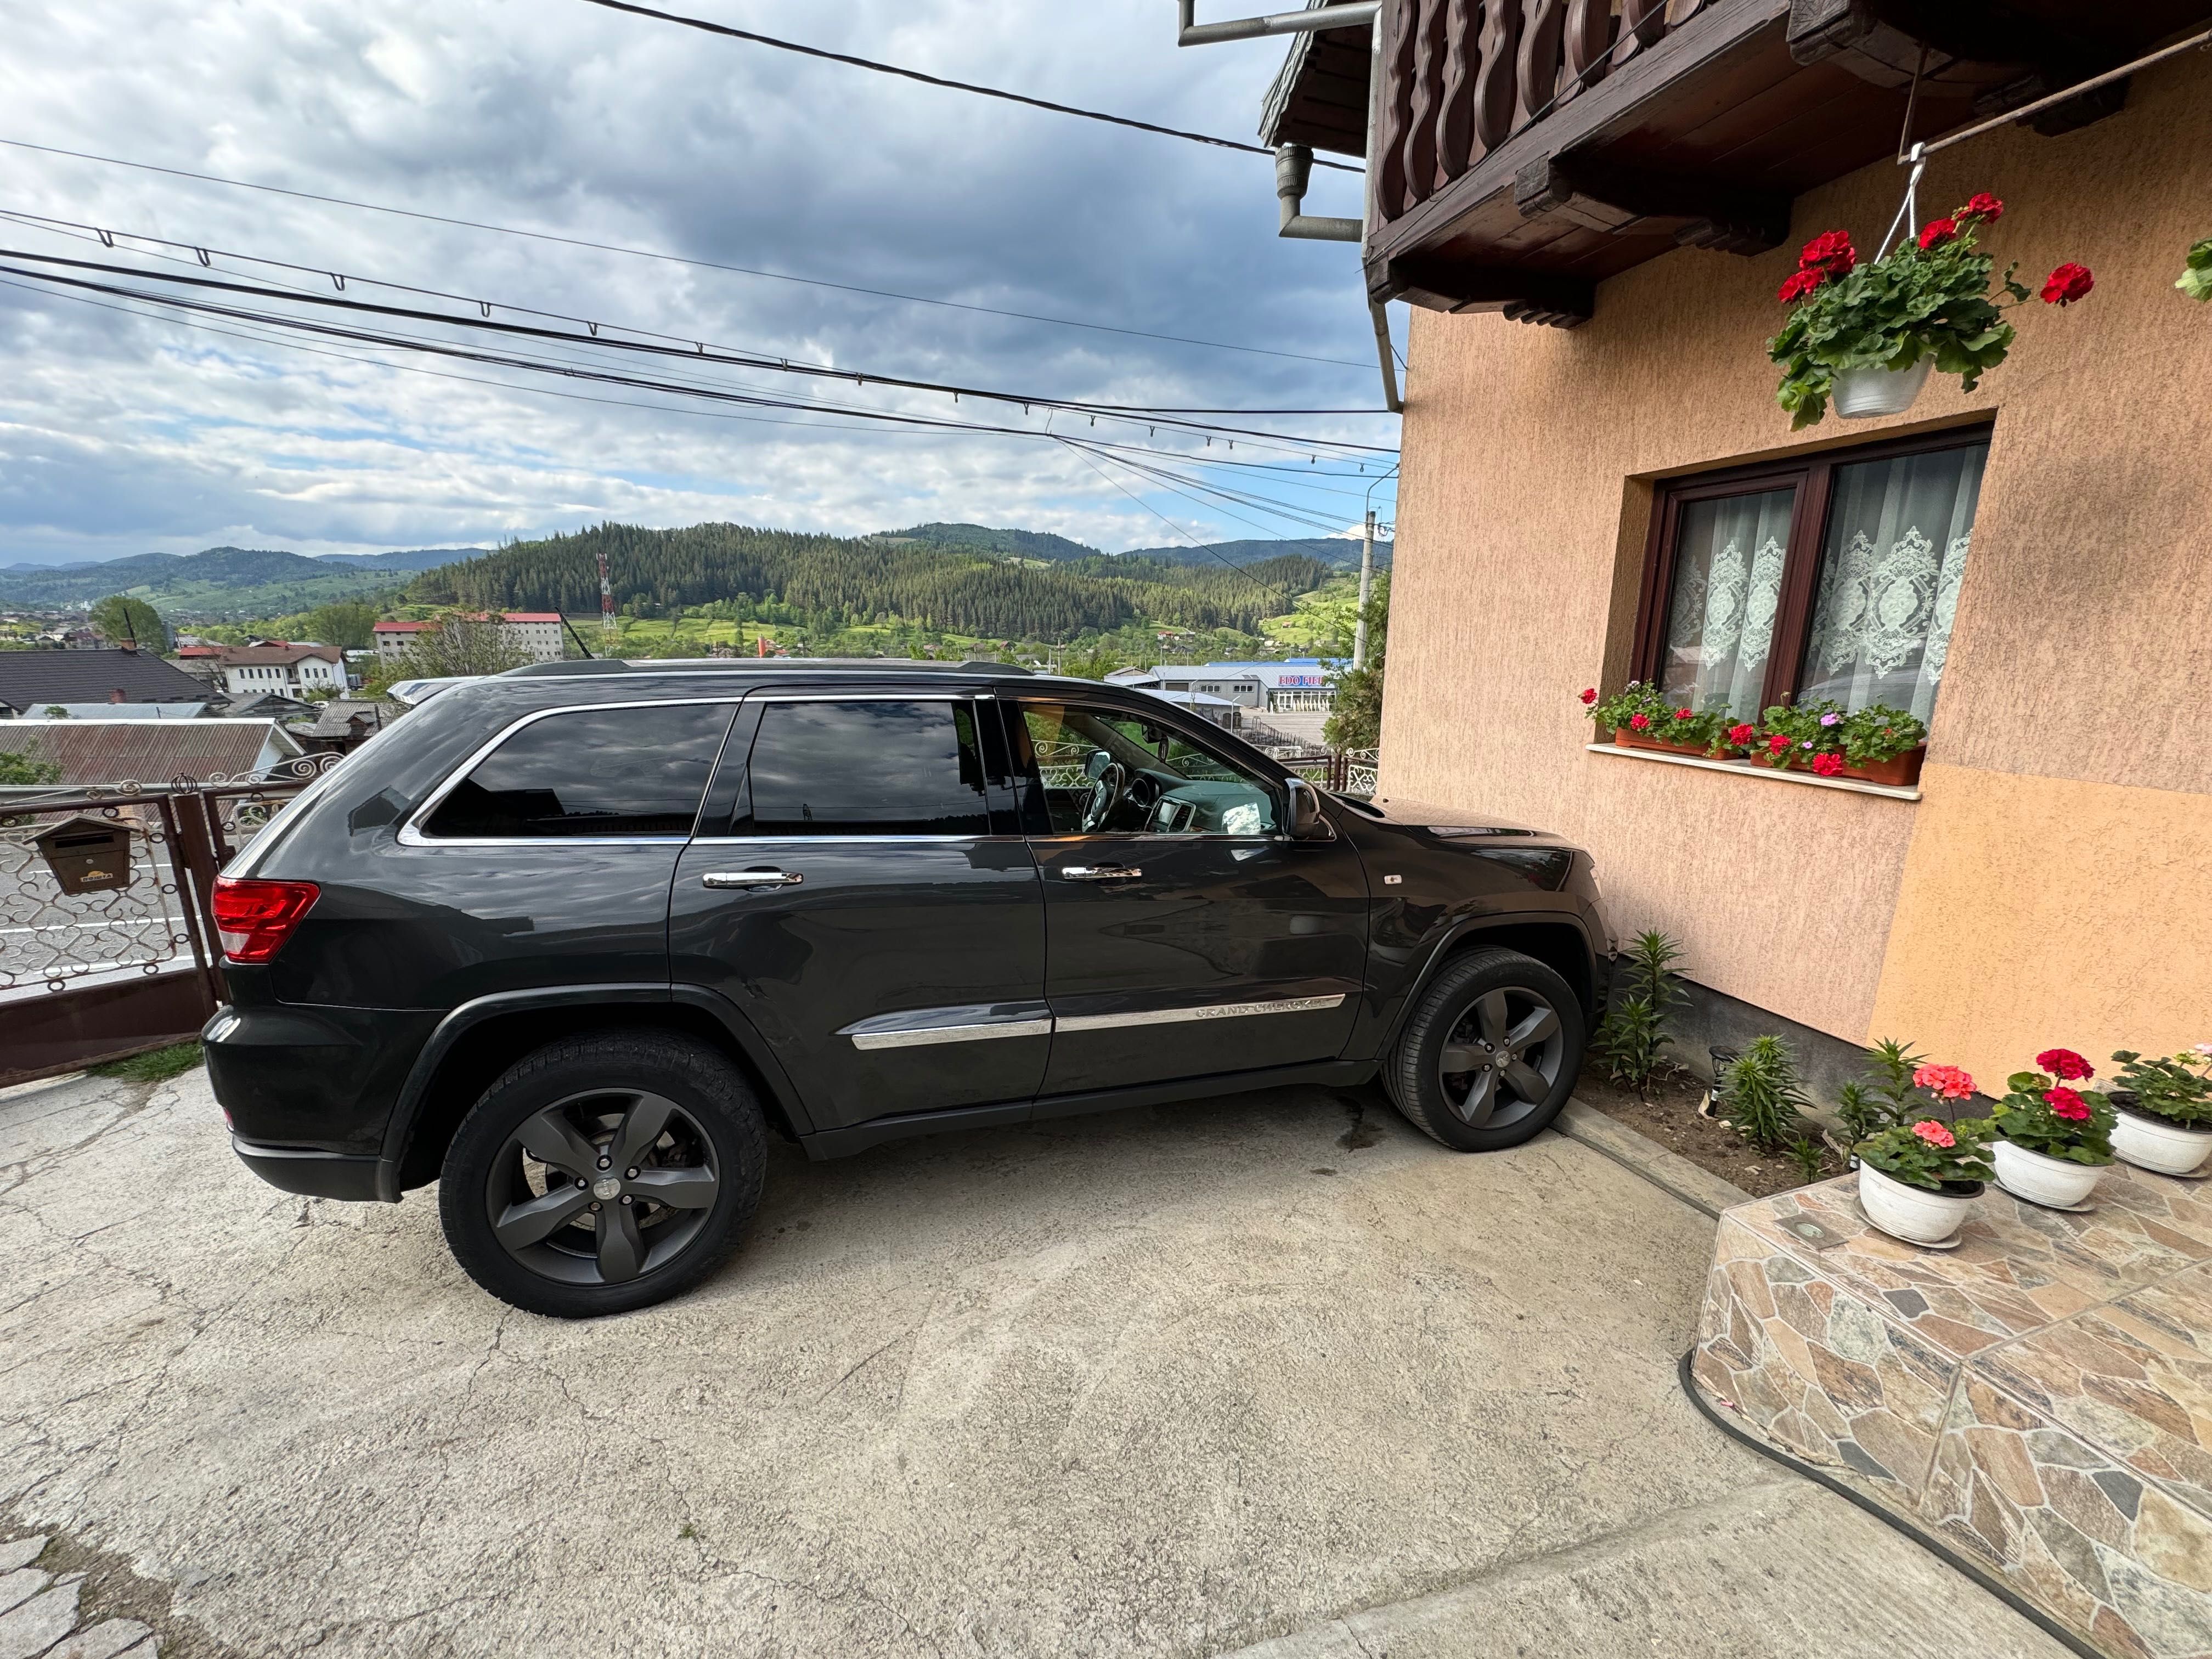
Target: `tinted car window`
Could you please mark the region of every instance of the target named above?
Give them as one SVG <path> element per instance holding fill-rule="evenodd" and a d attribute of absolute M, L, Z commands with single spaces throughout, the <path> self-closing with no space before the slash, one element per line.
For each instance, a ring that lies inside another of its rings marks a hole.
<path fill-rule="evenodd" d="M 761 836 L 986 835 L 991 831 L 973 710 L 966 702 L 858 701 L 771 702 L 764 708 L 750 758 L 751 834 Z"/>
<path fill-rule="evenodd" d="M 422 833 L 438 838 L 689 837 L 706 784 L 734 711 L 730 703 L 576 710 L 539 718 L 517 732 L 472 769 L 430 816 Z"/>
<path fill-rule="evenodd" d="M 1279 802 L 1268 783 L 1203 749 L 1167 725 L 1123 711 L 1043 702 L 1023 702 L 1011 727 L 1018 770 L 1024 775 L 1021 793 L 1024 828 L 1030 834 L 1097 833 L 1272 835 L 1278 830 Z"/>

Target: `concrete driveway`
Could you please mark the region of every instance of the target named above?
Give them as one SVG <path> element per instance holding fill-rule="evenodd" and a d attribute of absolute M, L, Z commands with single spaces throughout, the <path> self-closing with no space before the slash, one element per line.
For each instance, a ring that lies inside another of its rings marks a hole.
<path fill-rule="evenodd" d="M 1487 1158 L 1446 1154 L 1377 1107 L 1358 1123 L 1336 1097 L 1298 1090 L 892 1146 L 828 1165 L 779 1148 L 752 1240 L 720 1278 L 680 1303 L 589 1325 L 541 1321 L 483 1297 L 450 1263 L 425 1194 L 395 1208 L 298 1200 L 259 1185 L 233 1160 L 202 1073 L 155 1088 L 81 1078 L 0 1093 L 0 1526 L 59 1530 L 174 1589 L 173 1612 L 239 1655 L 609 1654 L 1201 1656 L 1287 1637 L 1278 1654 L 2054 1656 L 2062 1650 L 1902 1538 L 1718 1435 L 1680 1395 L 1673 1364 L 1689 1336 L 1711 1246 L 1710 1220 L 1587 1147 L 1555 1136 Z"/>

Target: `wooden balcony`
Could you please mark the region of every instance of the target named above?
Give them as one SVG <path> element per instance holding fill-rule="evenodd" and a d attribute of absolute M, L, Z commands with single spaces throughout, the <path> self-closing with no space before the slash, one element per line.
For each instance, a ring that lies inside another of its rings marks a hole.
<path fill-rule="evenodd" d="M 1300 36 L 1268 98 L 1261 132 L 1266 139 L 1365 155 L 1372 130 L 1364 267 L 1370 295 L 1451 312 L 1495 308 L 1521 320 L 1572 327 L 1592 315 L 1597 282 L 1680 245 L 1756 254 L 1784 240 L 1796 195 L 1895 153 L 1915 73 L 1921 79 L 1914 131 L 1927 136 L 2021 105 L 2122 63 L 2212 15 L 2209 0 L 1387 0 L 1372 124 L 1361 103 L 1370 40 L 1364 27 Z M 2054 134 L 2114 112 L 2126 97 L 2123 82 L 2046 111 L 2030 124 Z"/>

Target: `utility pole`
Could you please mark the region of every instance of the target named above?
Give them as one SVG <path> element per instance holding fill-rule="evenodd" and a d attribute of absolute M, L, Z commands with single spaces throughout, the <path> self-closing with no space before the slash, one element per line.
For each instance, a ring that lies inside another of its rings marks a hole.
<path fill-rule="evenodd" d="M 612 597 L 607 557 L 604 550 L 596 553 L 599 583 L 601 620 L 603 633 L 608 641 L 616 640 L 618 630 Z"/>
<path fill-rule="evenodd" d="M 1367 658 L 1367 613 L 1372 583 L 1374 545 L 1376 524 L 1376 514 L 1370 505 L 1364 514 L 1362 538 L 1363 544 L 1353 652 L 1354 672 L 1365 670 Z"/>

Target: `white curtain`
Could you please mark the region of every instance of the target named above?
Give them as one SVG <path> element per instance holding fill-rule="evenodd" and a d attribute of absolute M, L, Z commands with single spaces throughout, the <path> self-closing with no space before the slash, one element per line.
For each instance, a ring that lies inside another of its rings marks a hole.
<path fill-rule="evenodd" d="M 1686 504 L 1678 521 L 1666 652 L 1660 686 L 1673 701 L 1701 712 L 1719 705 L 1742 719 L 1756 719 L 1771 649 L 1796 491 L 1786 489 Z"/>
<path fill-rule="evenodd" d="M 1986 449 L 1976 447 L 1840 466 L 1836 471 L 1820 575 L 1799 696 L 1800 703 L 1831 699 L 1852 710 L 1880 702 L 1929 720 L 1940 687 L 1966 559 Z"/>

